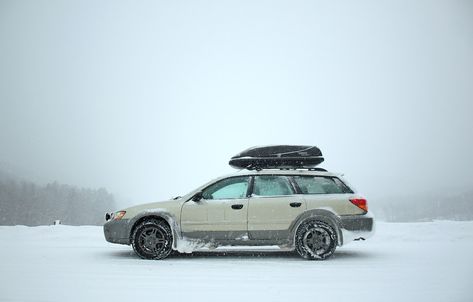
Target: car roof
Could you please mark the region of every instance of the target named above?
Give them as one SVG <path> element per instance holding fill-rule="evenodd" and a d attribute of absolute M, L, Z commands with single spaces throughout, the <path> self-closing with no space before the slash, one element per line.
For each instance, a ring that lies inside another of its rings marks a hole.
<path fill-rule="evenodd" d="M 244 169 L 237 172 L 225 176 L 228 177 L 232 176 L 253 175 L 301 175 L 320 176 L 324 176 L 337 177 L 341 175 L 336 173 L 326 171 L 322 171 L 307 169 L 274 169 L 252 170 L 248 170 Z"/>

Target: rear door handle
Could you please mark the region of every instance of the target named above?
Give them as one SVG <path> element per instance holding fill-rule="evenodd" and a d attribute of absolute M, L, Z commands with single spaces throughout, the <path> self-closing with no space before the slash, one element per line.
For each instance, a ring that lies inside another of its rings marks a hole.
<path fill-rule="evenodd" d="M 294 207 L 299 207 L 303 204 L 300 202 L 294 202 L 290 203 L 290 206 L 296 208 Z"/>
<path fill-rule="evenodd" d="M 234 204 L 230 207 L 233 209 L 238 210 L 243 208 L 243 204 Z"/>

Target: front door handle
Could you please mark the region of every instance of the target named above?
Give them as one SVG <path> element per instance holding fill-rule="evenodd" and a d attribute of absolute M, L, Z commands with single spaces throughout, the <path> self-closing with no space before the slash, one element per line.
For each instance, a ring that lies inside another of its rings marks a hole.
<path fill-rule="evenodd" d="M 303 204 L 300 202 L 294 202 L 290 203 L 290 206 L 296 208 L 294 207 L 299 207 Z"/>
<path fill-rule="evenodd" d="M 233 209 L 238 210 L 243 208 L 243 204 L 234 204 L 230 207 Z"/>

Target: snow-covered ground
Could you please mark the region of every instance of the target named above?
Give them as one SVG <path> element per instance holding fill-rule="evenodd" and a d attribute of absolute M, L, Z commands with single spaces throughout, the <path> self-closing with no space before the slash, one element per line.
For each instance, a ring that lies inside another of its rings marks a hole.
<path fill-rule="evenodd" d="M 364 242 L 355 242 L 338 249 L 333 258 L 326 261 L 306 261 L 291 253 L 283 252 L 202 252 L 189 255 L 176 255 L 164 261 L 148 261 L 137 258 L 130 247 L 110 244 L 104 241 L 101 227 L 46 226 L 42 227 L 0 227 L 0 301 L 111 301 L 353 301 L 473 301 L 473 222 L 439 222 L 429 223 L 378 223 L 376 236 Z"/>

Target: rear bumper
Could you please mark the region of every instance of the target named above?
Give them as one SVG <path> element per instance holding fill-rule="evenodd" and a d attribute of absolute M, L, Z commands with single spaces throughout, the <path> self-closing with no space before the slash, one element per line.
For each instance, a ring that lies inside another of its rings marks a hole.
<path fill-rule="evenodd" d="M 354 240 L 362 239 L 366 239 L 374 235 L 375 229 L 375 224 L 374 215 L 370 212 L 363 215 L 348 215 L 340 217 L 341 221 L 341 228 L 343 236 L 343 244 L 346 244 Z"/>
<path fill-rule="evenodd" d="M 105 223 L 103 227 L 105 239 L 109 242 L 113 243 L 130 245 L 129 226 L 129 219 L 122 219 L 120 220 L 110 220 Z"/>

